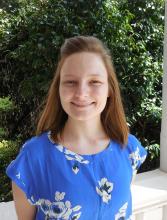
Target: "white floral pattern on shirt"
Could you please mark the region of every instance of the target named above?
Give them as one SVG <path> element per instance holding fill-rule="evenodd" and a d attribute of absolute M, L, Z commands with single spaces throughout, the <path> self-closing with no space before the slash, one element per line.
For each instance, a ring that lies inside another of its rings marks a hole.
<path fill-rule="evenodd" d="M 88 164 L 89 162 L 90 161 L 86 160 L 80 155 L 69 150 L 65 149 L 64 153 L 66 158 L 69 160 L 74 160 L 79 162 L 80 163 Z"/>
<path fill-rule="evenodd" d="M 55 145 L 55 146 L 60 152 L 64 153 L 66 159 L 72 161 L 76 161 L 82 164 L 89 164 L 89 160 L 85 160 L 82 156 L 72 151 L 67 149 L 61 145 Z M 78 173 L 79 169 L 79 167 L 78 166 L 74 166 L 73 165 L 72 170 L 76 175 Z M 48 137 L 50 141 L 54 144 L 55 144 L 51 137 L 51 131 L 48 131 Z"/>
<path fill-rule="evenodd" d="M 115 216 L 115 220 L 125 220 L 127 207 L 128 207 L 128 202 L 126 202 L 119 210 L 119 211 Z"/>
<path fill-rule="evenodd" d="M 108 203 L 108 202 L 111 198 L 111 192 L 113 189 L 113 183 L 110 182 L 106 179 L 108 178 L 102 178 L 101 181 L 98 181 L 99 185 L 99 187 L 96 186 L 96 189 L 97 193 L 101 196 L 104 203 Z"/>
<path fill-rule="evenodd" d="M 71 202 L 67 200 L 68 201 L 63 201 L 65 196 L 65 192 L 61 192 L 56 191 L 55 196 L 55 202 L 52 202 L 48 200 L 44 199 L 40 199 L 36 202 L 35 203 L 42 211 L 45 215 L 45 220 L 59 220 L 57 219 L 66 220 L 77 220 L 80 218 L 81 214 L 82 213 L 78 211 L 82 208 L 80 207 L 82 206 L 78 205 L 72 208 Z M 33 201 L 33 198 L 31 198 L 31 201 Z"/>
<path fill-rule="evenodd" d="M 22 184 L 23 185 L 25 186 L 25 184 L 21 177 L 21 175 L 19 171 L 15 176 L 16 176 L 16 177 Z"/>
<path fill-rule="evenodd" d="M 130 154 L 129 153 L 129 157 L 131 161 L 133 172 L 133 176 L 137 173 L 137 169 L 138 165 L 143 163 L 145 161 L 146 157 L 146 155 L 145 155 L 141 157 L 139 153 L 139 147 L 137 146 L 136 150 Z"/>

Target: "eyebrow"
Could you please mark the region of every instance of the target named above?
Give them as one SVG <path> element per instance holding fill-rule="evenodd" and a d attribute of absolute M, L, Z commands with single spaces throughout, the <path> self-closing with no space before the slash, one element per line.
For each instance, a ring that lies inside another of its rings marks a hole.
<path fill-rule="evenodd" d="M 68 74 L 64 75 L 64 77 L 73 77 L 75 76 L 71 74 Z M 99 74 L 91 74 L 87 76 L 100 76 L 101 78 L 101 75 Z"/>

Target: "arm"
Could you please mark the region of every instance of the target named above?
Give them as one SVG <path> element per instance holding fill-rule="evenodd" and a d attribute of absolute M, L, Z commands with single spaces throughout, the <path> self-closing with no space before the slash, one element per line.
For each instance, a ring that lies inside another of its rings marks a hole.
<path fill-rule="evenodd" d="M 132 184 L 135 182 L 136 174 L 132 177 L 131 185 Z"/>
<path fill-rule="evenodd" d="M 13 195 L 16 211 L 18 218 L 18 220 L 35 220 L 36 211 L 36 207 L 32 205 L 28 202 L 26 197 L 23 191 L 12 181 L 12 189 Z"/>

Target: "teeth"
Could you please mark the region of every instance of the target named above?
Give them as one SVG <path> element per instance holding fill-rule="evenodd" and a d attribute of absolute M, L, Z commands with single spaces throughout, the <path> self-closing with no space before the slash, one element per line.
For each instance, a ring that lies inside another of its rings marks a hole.
<path fill-rule="evenodd" d="M 92 103 L 85 105 L 78 105 L 80 104 L 72 103 L 75 105 L 80 107 L 84 107 L 92 104 Z"/>
<path fill-rule="evenodd" d="M 81 107 L 87 106 L 89 105 L 82 105 L 74 104 Z"/>

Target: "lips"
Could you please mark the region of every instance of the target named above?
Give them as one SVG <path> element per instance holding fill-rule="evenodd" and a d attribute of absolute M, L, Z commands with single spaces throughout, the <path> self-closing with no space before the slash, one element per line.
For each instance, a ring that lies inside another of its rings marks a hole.
<path fill-rule="evenodd" d="M 81 103 L 76 103 L 72 102 L 72 104 L 78 107 L 86 107 L 90 105 L 94 104 L 94 102 L 90 103 L 83 103 L 85 104 Z"/>

